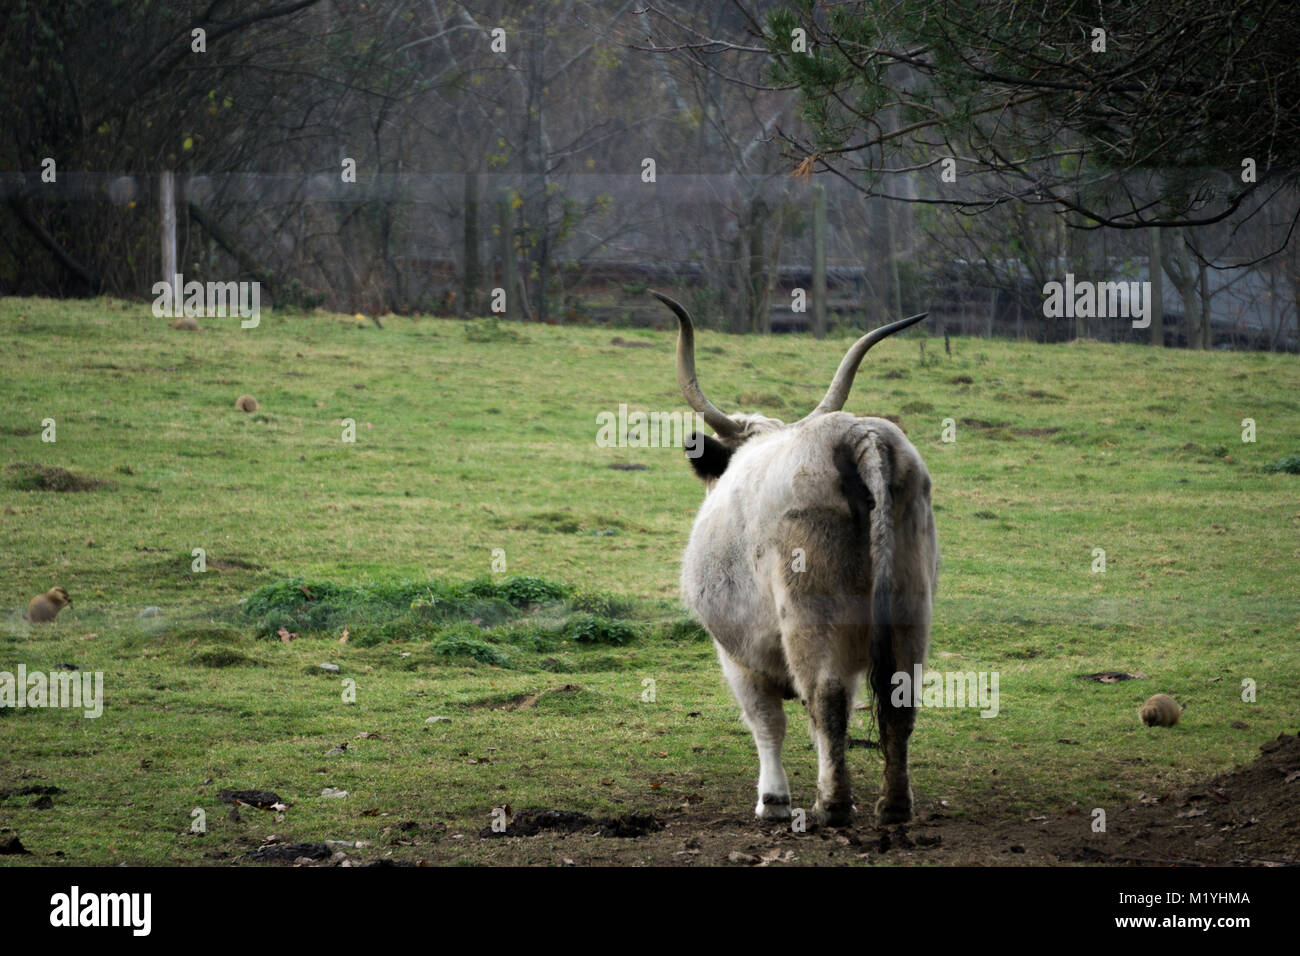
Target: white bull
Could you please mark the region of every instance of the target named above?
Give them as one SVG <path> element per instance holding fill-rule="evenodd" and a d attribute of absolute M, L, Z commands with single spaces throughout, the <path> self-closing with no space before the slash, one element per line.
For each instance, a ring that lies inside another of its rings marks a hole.
<path fill-rule="evenodd" d="M 790 787 L 780 759 L 786 724 L 782 699 L 801 698 L 810 717 L 819 758 L 818 791 L 812 819 L 832 827 L 850 823 L 853 806 L 844 750 L 855 693 L 865 673 L 871 686 L 885 765 L 884 788 L 875 810 L 882 825 L 910 820 L 913 804 L 908 768 L 908 741 L 916 717 L 909 700 L 900 707 L 891 702 L 891 677 L 923 663 L 928 647 L 932 597 L 938 569 L 938 549 L 930 500 L 931 480 L 919 454 L 897 426 L 881 418 L 860 418 L 841 412 L 862 356 L 878 341 L 925 318 L 923 314 L 888 325 L 861 338 L 849 349 L 824 400 L 809 416 L 792 425 L 758 415 L 725 415 L 703 396 L 695 374 L 692 321 L 684 308 L 669 297 L 654 293 L 679 319 L 676 373 L 686 399 L 718 434 L 702 437 L 691 465 L 706 484 L 706 497 L 697 516 L 683 560 L 681 594 L 714 639 L 721 665 L 756 740 L 760 762 L 756 815 L 769 821 L 791 818 Z"/>

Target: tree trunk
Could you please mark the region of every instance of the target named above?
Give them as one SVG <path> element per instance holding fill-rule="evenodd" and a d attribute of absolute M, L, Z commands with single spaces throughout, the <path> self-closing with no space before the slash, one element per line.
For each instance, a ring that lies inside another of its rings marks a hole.
<path fill-rule="evenodd" d="M 1200 341 L 1200 349 L 1207 350 L 1212 347 L 1211 318 L 1211 298 L 1208 282 L 1208 265 L 1198 262 L 1199 272 L 1200 312 L 1201 316 Z"/>
<path fill-rule="evenodd" d="M 748 330 L 748 291 L 747 258 L 745 254 L 745 223 L 742 217 L 731 244 L 730 267 L 730 280 L 728 284 L 733 291 L 726 306 L 728 318 L 728 327 L 734 334 L 745 334 Z"/>
<path fill-rule="evenodd" d="M 1186 245 L 1185 229 L 1181 227 L 1171 230 L 1169 249 L 1162 249 L 1165 260 L 1166 271 L 1175 285 L 1183 304 L 1185 333 L 1189 350 L 1199 348 L 1199 297 L 1197 289 L 1197 280 Z"/>
<path fill-rule="evenodd" d="M 820 183 L 813 186 L 812 286 L 811 294 L 813 302 L 812 329 L 815 338 L 824 339 L 827 332 L 827 285 L 826 278 L 827 204 L 826 187 Z"/>
<path fill-rule="evenodd" d="M 472 317 L 477 314 L 479 307 L 479 294 L 482 272 L 480 258 L 479 224 L 480 184 L 477 171 L 465 174 L 463 196 L 464 227 L 463 236 L 463 255 L 461 301 L 461 314 L 466 317 Z"/>
<path fill-rule="evenodd" d="M 501 270 L 501 288 L 505 290 L 505 317 L 517 317 L 521 312 L 514 298 L 520 295 L 515 246 L 515 220 L 512 189 L 506 188 L 500 191 L 498 202 L 498 210 Z"/>
<path fill-rule="evenodd" d="M 1161 253 L 1161 227 L 1149 228 L 1149 268 L 1150 294 L 1149 307 L 1150 325 L 1147 331 L 1147 343 L 1161 346 L 1165 345 L 1163 318 L 1163 265 Z"/>
<path fill-rule="evenodd" d="M 749 329 L 755 333 L 767 332 L 770 318 L 770 304 L 767 293 L 767 271 L 765 235 L 771 212 L 762 197 L 757 197 L 751 202 L 748 225 L 748 249 L 747 280 L 750 306 Z"/>
<path fill-rule="evenodd" d="M 160 228 L 162 275 L 165 282 L 172 284 L 176 283 L 177 267 L 175 187 L 174 172 L 168 170 L 160 172 L 159 177 Z M 178 300 L 182 290 L 176 286 L 173 290 L 173 300 Z"/>

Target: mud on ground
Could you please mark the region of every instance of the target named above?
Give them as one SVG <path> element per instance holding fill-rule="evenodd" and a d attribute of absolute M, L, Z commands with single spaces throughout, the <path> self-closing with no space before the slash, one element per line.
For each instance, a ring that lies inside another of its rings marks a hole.
<path fill-rule="evenodd" d="M 1137 802 L 1107 811 L 1105 833 L 1093 832 L 1091 808 L 1051 816 L 1013 813 L 992 798 L 965 808 L 961 819 L 953 819 L 942 804 L 921 802 L 915 823 L 878 830 L 861 806 L 854 827 L 793 833 L 788 826 L 758 823 L 745 808 L 722 810 L 707 798 L 677 813 L 660 813 L 654 826 L 629 829 L 638 836 L 621 836 L 587 826 L 568 828 L 520 828 L 535 835 L 515 836 L 467 831 L 454 840 L 455 826 L 443 830 L 423 847 L 417 831 L 391 851 L 393 858 L 434 865 L 459 861 L 501 865 L 945 865 L 1158 865 L 1275 866 L 1300 864 L 1300 735 L 1284 735 L 1262 745 L 1260 756 L 1252 763 L 1188 788 L 1145 793 Z"/>

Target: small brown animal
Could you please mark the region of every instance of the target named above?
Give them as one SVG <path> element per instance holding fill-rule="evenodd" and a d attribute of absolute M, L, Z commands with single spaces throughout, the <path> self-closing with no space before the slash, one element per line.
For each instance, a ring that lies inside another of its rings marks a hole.
<path fill-rule="evenodd" d="M 1181 715 L 1182 709 L 1172 697 L 1164 694 L 1156 694 L 1148 699 L 1139 709 L 1138 713 L 1141 721 L 1148 726 L 1172 726 L 1178 723 Z"/>
<path fill-rule="evenodd" d="M 58 613 L 64 605 L 70 604 L 70 598 L 67 591 L 62 586 L 55 586 L 45 593 L 32 599 L 28 606 L 26 618 L 33 623 L 40 623 L 54 621 Z"/>
<path fill-rule="evenodd" d="M 191 331 L 199 331 L 200 328 L 196 320 L 192 317 L 187 316 L 181 318 L 174 322 L 170 323 L 170 328 Z"/>
<path fill-rule="evenodd" d="M 235 407 L 239 410 L 250 413 L 255 411 L 259 408 L 259 404 L 253 396 L 249 395 L 242 395 L 236 400 Z"/>

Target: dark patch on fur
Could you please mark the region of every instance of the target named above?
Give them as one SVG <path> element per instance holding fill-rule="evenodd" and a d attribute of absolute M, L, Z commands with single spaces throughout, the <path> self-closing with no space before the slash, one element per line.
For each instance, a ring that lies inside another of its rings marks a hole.
<path fill-rule="evenodd" d="M 834 682 L 819 687 L 817 695 L 817 725 L 832 742 L 837 742 L 842 749 L 847 736 L 849 712 L 849 701 L 847 691 L 840 683 Z M 835 757 L 842 757 L 842 753 Z"/>
<path fill-rule="evenodd" d="M 869 527 L 870 513 L 874 508 L 876 503 L 867 486 L 861 476 L 853 450 L 846 444 L 838 444 L 834 452 L 834 463 L 840 478 L 841 492 L 848 503 L 855 531 L 861 537 L 865 536 Z"/>
<path fill-rule="evenodd" d="M 721 477 L 729 464 L 733 451 L 717 439 L 710 436 L 701 435 L 696 433 L 685 443 L 690 447 L 698 447 L 701 453 L 695 457 L 687 456 L 697 476 L 705 481 Z"/>

